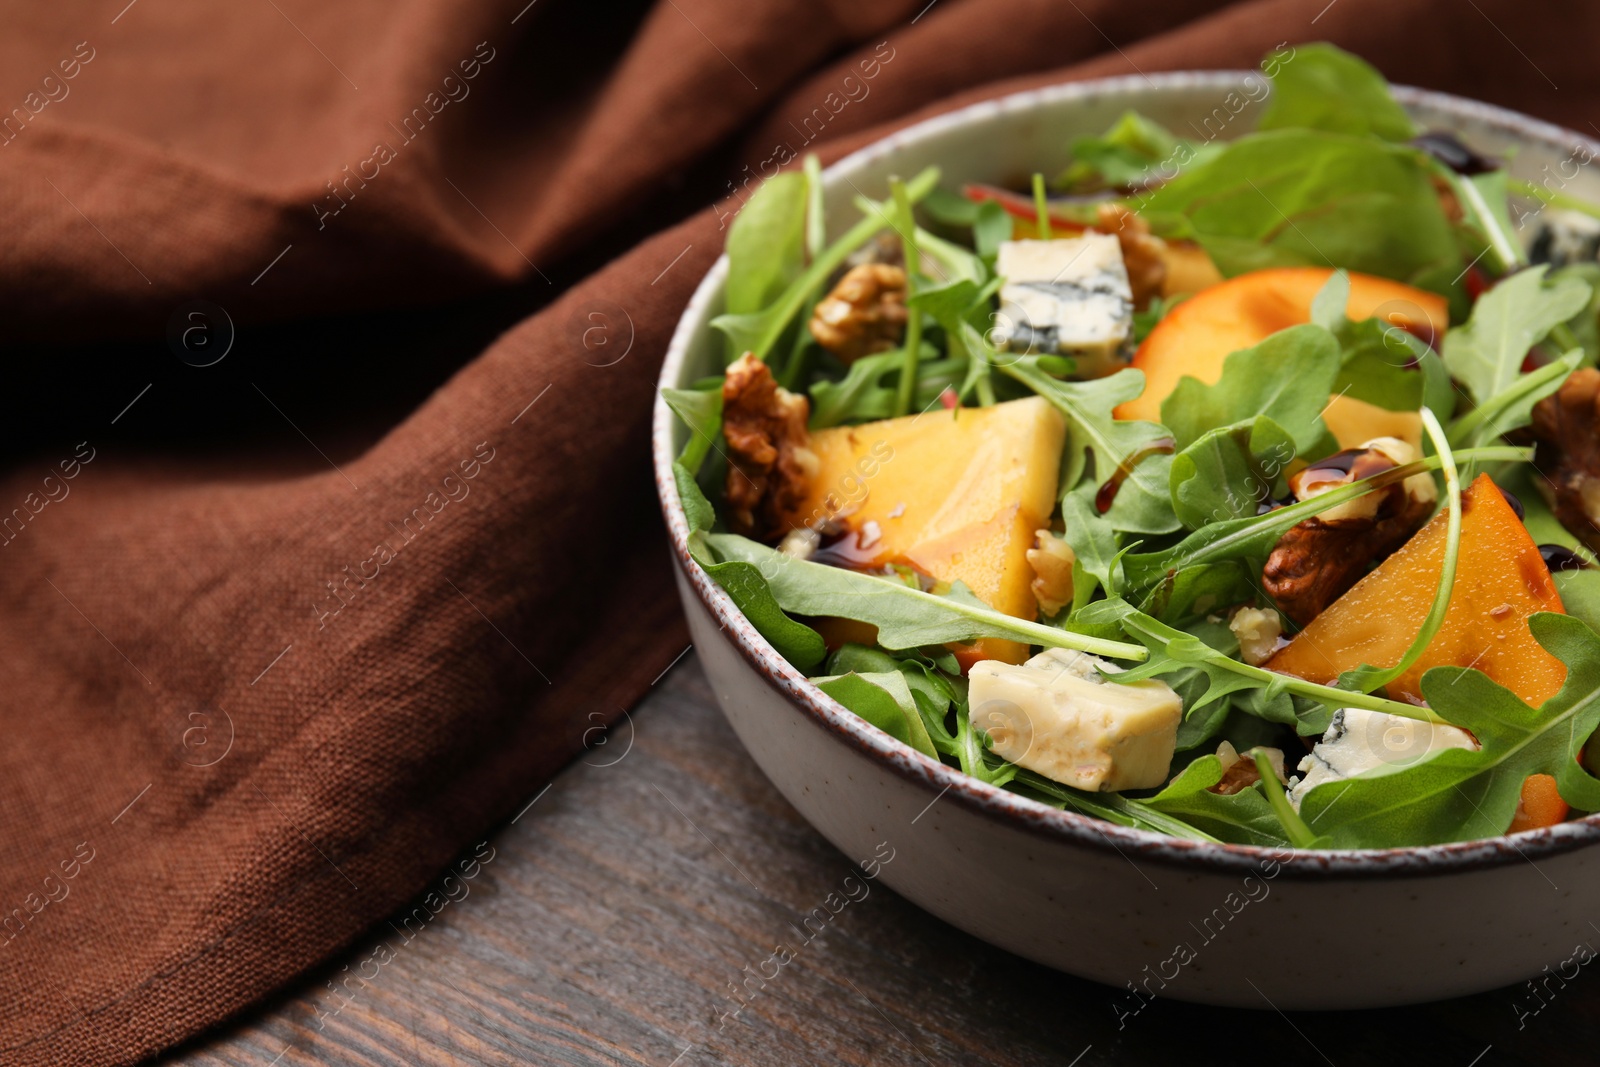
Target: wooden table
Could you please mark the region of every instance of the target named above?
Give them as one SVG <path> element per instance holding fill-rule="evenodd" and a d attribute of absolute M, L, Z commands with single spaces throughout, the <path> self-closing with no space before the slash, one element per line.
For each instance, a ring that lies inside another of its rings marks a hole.
<path fill-rule="evenodd" d="M 687 1067 L 702 1064 L 1002 1064 L 1117 1065 L 1177 1062 L 1481 1065 L 1595 1063 L 1600 1052 L 1600 964 L 1584 967 L 1568 982 L 1552 977 L 1538 1000 L 1526 985 L 1441 1004 L 1363 1013 L 1283 1014 L 1206 1008 L 1159 1000 L 1119 1030 L 1111 990 L 1008 956 L 927 915 L 875 883 L 739 1011 L 731 989 L 790 935 L 790 925 L 842 882 L 850 863 L 808 826 L 764 779 L 716 710 L 707 681 L 691 655 L 662 680 L 630 718 L 567 770 L 480 853 L 488 859 L 461 897 L 406 940 L 385 924 L 349 953 L 240 1021 L 179 1051 L 172 1062 L 255 1065 L 618 1064 Z M 1266 989 L 1314 965 L 1286 944 L 1259 962 Z M 382 967 L 366 966 L 380 943 L 398 947 Z M 343 999 L 328 984 L 377 970 L 369 985 L 350 979 Z"/>

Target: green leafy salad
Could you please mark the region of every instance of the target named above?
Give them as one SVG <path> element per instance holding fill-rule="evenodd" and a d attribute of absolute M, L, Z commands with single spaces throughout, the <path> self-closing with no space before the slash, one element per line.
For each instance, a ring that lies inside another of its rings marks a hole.
<path fill-rule="evenodd" d="M 725 311 L 711 323 L 726 346 L 725 373 L 663 393 L 688 432 L 675 470 L 696 561 L 782 656 L 837 702 L 909 747 L 988 784 L 1119 824 L 1202 841 L 1338 849 L 1414 846 L 1541 830 L 1600 809 L 1600 567 L 1600 212 L 1565 191 L 1594 156 L 1582 145 L 1532 183 L 1447 130 L 1419 129 L 1371 66 L 1329 45 L 1304 45 L 1266 57 L 1253 112 L 1221 138 L 1193 142 L 1136 113 L 1070 146 L 1070 165 L 1020 188 L 942 186 L 936 169 L 890 181 L 883 200 L 857 195 L 851 219 L 826 218 L 818 162 L 768 180 L 743 206 L 728 234 Z"/>

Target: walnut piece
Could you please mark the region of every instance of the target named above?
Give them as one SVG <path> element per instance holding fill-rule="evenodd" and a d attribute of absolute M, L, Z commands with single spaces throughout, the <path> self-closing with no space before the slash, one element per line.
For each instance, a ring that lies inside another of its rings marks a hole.
<path fill-rule="evenodd" d="M 1239 642 L 1241 657 L 1248 665 L 1259 666 L 1267 661 L 1281 647 L 1287 643 L 1282 639 L 1283 623 L 1277 611 L 1270 609 L 1259 609 L 1249 606 L 1240 608 L 1229 618 L 1229 627 Z"/>
<path fill-rule="evenodd" d="M 765 364 L 747 352 L 728 368 L 723 386 L 723 428 L 730 460 L 725 492 L 728 525 L 734 532 L 771 541 L 788 529 L 781 517 L 795 509 L 802 500 L 808 480 L 817 473 L 818 459 L 808 446 L 809 400 L 779 387 Z"/>
<path fill-rule="evenodd" d="M 1117 236 L 1130 283 L 1135 308 L 1141 310 L 1147 308 L 1151 300 L 1161 294 L 1167 271 L 1164 255 L 1165 241 L 1151 234 L 1148 224 L 1142 217 L 1118 203 L 1107 202 L 1099 205 L 1096 229 Z"/>
<path fill-rule="evenodd" d="M 1230 742 L 1223 740 L 1216 753 L 1224 773 L 1217 784 L 1209 787 L 1209 791 L 1221 795 L 1233 795 L 1255 784 L 1261 777 L 1254 758 L 1257 751 L 1265 754 L 1272 769 L 1280 782 L 1287 783 L 1284 756 L 1281 748 L 1257 746 L 1239 754 Z"/>
<path fill-rule="evenodd" d="M 1386 558 L 1407 541 L 1432 516 L 1438 493 L 1430 477 L 1423 473 L 1337 506 L 1291 527 L 1277 543 L 1263 569 L 1263 587 L 1284 614 L 1303 627 L 1364 576 L 1372 565 Z M 1409 444 L 1392 438 L 1380 438 L 1307 466 L 1289 481 L 1299 501 L 1416 460 L 1416 452 Z"/>
<path fill-rule="evenodd" d="M 891 350 L 899 345 L 907 321 L 905 272 L 901 267 L 879 262 L 868 262 L 852 267 L 816 306 L 808 328 L 820 345 L 848 364 L 868 354 Z"/>
<path fill-rule="evenodd" d="M 1049 618 L 1058 614 L 1073 600 L 1073 573 L 1075 556 L 1067 541 L 1049 529 L 1039 529 L 1035 536 L 1035 547 L 1026 550 L 1026 558 L 1035 575 L 1031 585 L 1041 613 Z"/>
<path fill-rule="evenodd" d="M 1593 550 L 1600 551 L 1600 371 L 1583 367 L 1572 374 L 1555 394 L 1540 401 L 1533 410 L 1532 430 L 1536 443 L 1534 468 L 1543 475 L 1536 482 L 1560 523 Z"/>

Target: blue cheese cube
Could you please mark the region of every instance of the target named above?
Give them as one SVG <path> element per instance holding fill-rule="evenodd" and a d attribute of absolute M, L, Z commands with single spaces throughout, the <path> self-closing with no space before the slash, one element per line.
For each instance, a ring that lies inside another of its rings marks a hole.
<path fill-rule="evenodd" d="M 1131 341 L 1133 304 L 1130 282 L 1116 235 L 1088 232 L 1079 237 L 1046 241 L 1028 240 L 1001 242 L 995 271 L 1003 280 L 1000 311 L 992 337 L 997 347 L 1017 352 L 1062 354 L 1077 359 L 1079 375 L 1091 377 L 1115 371 Z"/>
<path fill-rule="evenodd" d="M 1600 220 L 1579 212 L 1567 210 L 1546 211 L 1529 245 L 1529 260 L 1534 263 L 1547 263 L 1557 267 L 1600 260 Z"/>
<path fill-rule="evenodd" d="M 1429 723 L 1366 709 L 1346 708 L 1335 711 L 1326 734 L 1297 766 L 1304 778 L 1292 780 L 1287 796 L 1296 811 L 1307 793 L 1322 784 L 1404 770 L 1445 749 L 1478 749 L 1478 745 L 1471 734 L 1455 726 Z"/>
<path fill-rule="evenodd" d="M 1158 787 L 1165 782 L 1175 750 L 1177 729 L 1183 712 L 1181 700 L 1167 684 L 1153 679 L 1121 684 L 1106 681 L 1104 676 L 1120 672 L 1117 666 L 1079 652 L 1055 649 L 1039 654 L 1020 666 L 989 659 L 975 664 L 969 671 L 969 704 L 972 724 L 986 733 L 997 755 L 1054 781 L 1091 792 Z"/>

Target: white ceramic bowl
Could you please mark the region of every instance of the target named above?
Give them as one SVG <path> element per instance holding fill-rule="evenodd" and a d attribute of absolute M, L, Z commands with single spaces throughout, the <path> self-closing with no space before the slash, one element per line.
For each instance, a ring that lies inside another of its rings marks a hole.
<path fill-rule="evenodd" d="M 1397 1005 L 1472 993 L 1521 980 L 1573 955 L 1577 942 L 1594 938 L 1589 919 L 1600 886 L 1600 815 L 1507 838 L 1432 847 L 1344 852 L 1293 852 L 1177 840 L 1060 811 L 980 783 L 897 742 L 823 694 L 783 660 L 691 559 L 670 466 L 687 433 L 658 398 L 652 439 L 657 483 L 679 567 L 678 583 L 696 647 L 730 724 L 767 776 L 812 825 L 853 860 L 892 854 L 880 880 L 928 911 L 993 944 L 1052 967 L 1105 983 L 1112 1011 L 1135 1013 L 1148 994 L 1231 1006 L 1324 1009 Z M 1125 109 L 1136 108 L 1185 136 L 1238 136 L 1261 109 L 1259 74 L 1210 72 L 1161 74 L 1058 85 L 984 102 L 909 127 L 842 160 L 825 172 L 831 233 L 854 221 L 853 195 L 886 196 L 888 176 L 940 165 L 947 188 L 971 180 L 1016 185 L 1034 171 L 1053 173 L 1065 164 L 1071 139 L 1105 130 Z M 1600 201 L 1600 177 L 1564 162 L 1579 148 L 1600 159 L 1596 141 L 1504 110 L 1432 92 L 1398 88 L 1400 102 L 1427 128 L 1451 128 L 1481 150 L 1517 149 L 1513 172 L 1536 181 L 1557 174 L 1573 193 Z M 722 339 L 707 328 L 722 303 L 726 258 L 700 284 L 671 341 L 660 384 L 677 387 L 721 370 Z"/>

